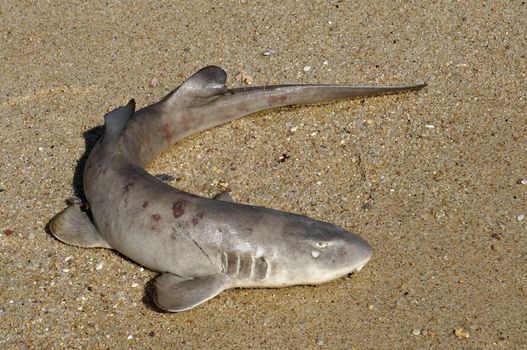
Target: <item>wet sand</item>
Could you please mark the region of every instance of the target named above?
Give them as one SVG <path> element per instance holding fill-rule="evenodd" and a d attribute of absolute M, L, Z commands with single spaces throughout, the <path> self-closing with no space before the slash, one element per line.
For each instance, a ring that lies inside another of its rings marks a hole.
<path fill-rule="evenodd" d="M 527 5 L 523 1 L 451 2 L 430 3 L 395 1 L 377 7 L 367 2 L 283 2 L 272 7 L 247 1 L 181 4 L 142 2 L 127 6 L 111 1 L 104 5 L 26 4 L 7 0 L 0 5 L 1 27 L 0 143 L 0 347 L 5 349 L 72 348 L 187 348 L 364 349 L 483 348 L 518 349 L 527 345 L 527 179 L 527 123 Z M 44 228 L 51 217 L 65 207 L 64 200 L 75 193 L 74 173 L 85 150 L 84 132 L 102 124 L 103 114 L 135 97 L 140 108 L 159 99 L 196 70 L 212 63 L 228 71 L 230 86 L 288 83 L 358 83 L 387 84 L 427 82 L 429 86 L 418 92 L 305 107 L 287 108 L 258 114 L 193 136 L 168 149 L 148 169 L 151 173 L 172 175 L 171 185 L 207 197 L 229 187 L 236 201 L 303 214 L 336 224 L 361 235 L 374 246 L 374 258 L 360 273 L 320 286 L 303 286 L 281 289 L 231 289 L 194 310 L 178 314 L 161 313 L 151 305 L 151 280 L 157 275 L 109 250 L 76 248 L 58 242 Z"/>

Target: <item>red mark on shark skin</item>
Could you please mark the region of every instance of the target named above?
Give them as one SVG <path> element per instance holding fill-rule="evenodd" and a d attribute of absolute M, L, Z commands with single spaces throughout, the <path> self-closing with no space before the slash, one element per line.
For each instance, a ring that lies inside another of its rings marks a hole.
<path fill-rule="evenodd" d="M 152 220 L 157 221 L 159 221 L 161 218 L 160 214 L 156 213 L 151 216 Z"/>
<path fill-rule="evenodd" d="M 287 96 L 272 96 L 268 98 L 268 103 L 270 106 L 274 106 L 275 105 L 284 103 L 287 99 Z"/>
<path fill-rule="evenodd" d="M 148 206 L 149 202 L 148 201 L 144 201 L 142 205 L 143 208 L 146 208 Z"/>
<path fill-rule="evenodd" d="M 134 186 L 134 183 L 130 182 L 131 183 L 127 183 L 123 188 L 123 194 L 125 194 L 129 191 L 132 186 Z"/>
<path fill-rule="evenodd" d="M 162 134 L 165 139 L 169 140 L 173 137 L 174 133 L 172 129 L 170 127 L 168 123 L 164 123 L 161 130 Z"/>
<path fill-rule="evenodd" d="M 196 216 L 197 217 L 192 218 L 191 223 L 192 221 L 193 226 L 195 226 L 199 223 L 199 219 L 202 219 L 203 218 L 205 214 L 204 211 L 199 212 Z"/>
<path fill-rule="evenodd" d="M 177 200 L 179 201 L 174 202 L 172 206 L 172 212 L 174 217 L 177 218 L 181 217 L 184 213 L 184 209 L 185 201 L 181 200 Z"/>

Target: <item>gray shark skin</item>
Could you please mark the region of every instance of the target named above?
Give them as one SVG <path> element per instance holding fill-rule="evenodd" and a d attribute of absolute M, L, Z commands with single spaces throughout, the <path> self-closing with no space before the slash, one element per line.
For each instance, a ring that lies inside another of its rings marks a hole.
<path fill-rule="evenodd" d="M 302 284 L 320 284 L 360 270 L 370 260 L 372 249 L 368 243 L 356 235 L 334 225 L 305 217 L 265 208 L 235 203 L 225 194 L 216 199 L 202 198 L 176 189 L 148 174 L 144 168 L 162 149 L 189 135 L 265 109 L 297 104 L 317 103 L 346 98 L 421 89 L 425 84 L 403 86 L 287 85 L 226 89 L 226 73 L 218 67 L 210 66 L 200 70 L 160 101 L 137 111 L 133 100 L 105 115 L 105 133 L 89 153 L 84 172 L 84 190 L 93 218 L 92 222 L 77 200 L 51 220 L 49 227 L 55 237 L 66 243 L 82 247 L 101 247 L 114 249 L 143 266 L 162 273 L 155 280 L 154 301 L 159 308 L 173 312 L 188 310 L 214 297 L 225 289 L 241 287 L 280 287 Z"/>

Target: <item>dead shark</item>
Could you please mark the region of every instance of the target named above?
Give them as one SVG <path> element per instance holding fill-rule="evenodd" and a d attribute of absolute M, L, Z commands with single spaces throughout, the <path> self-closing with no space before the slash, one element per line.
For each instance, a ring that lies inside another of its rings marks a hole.
<path fill-rule="evenodd" d="M 297 215 L 260 207 L 235 203 L 225 197 L 217 199 L 202 198 L 174 188 L 147 173 L 144 168 L 161 150 L 189 135 L 262 110 L 290 105 L 317 103 L 347 98 L 421 89 L 425 84 L 398 86 L 309 85 L 283 85 L 226 89 L 226 72 L 216 66 L 209 66 L 200 70 L 160 101 L 137 111 L 133 100 L 105 115 L 105 132 L 90 153 L 85 166 L 83 182 L 93 221 L 89 217 L 79 201 L 74 201 L 51 220 L 49 227 L 55 237 L 66 243 L 82 247 L 100 247 L 114 249 L 143 266 L 162 273 L 155 280 L 154 301 L 159 308 L 173 312 L 188 310 L 212 298 L 227 289 L 241 287 L 280 287 L 302 284 L 320 284 L 360 270 L 370 259 L 373 250 L 366 241 L 354 234 L 332 224 Z"/>

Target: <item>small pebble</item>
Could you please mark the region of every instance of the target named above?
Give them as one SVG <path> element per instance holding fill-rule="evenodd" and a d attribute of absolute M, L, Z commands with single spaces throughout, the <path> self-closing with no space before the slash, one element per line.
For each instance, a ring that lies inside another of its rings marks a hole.
<path fill-rule="evenodd" d="M 131 339 L 133 339 L 133 337 L 134 336 L 130 335 L 126 338 L 130 340 Z"/>
<path fill-rule="evenodd" d="M 324 345 L 324 339 L 320 338 L 317 338 L 316 343 L 319 347 L 320 346 Z"/>
<path fill-rule="evenodd" d="M 434 125 L 430 124 L 426 124 L 425 127 L 430 129 L 434 129 L 436 127 Z"/>
<path fill-rule="evenodd" d="M 98 262 L 95 267 L 95 269 L 99 271 L 103 269 L 104 264 L 101 260 L 101 262 Z"/>
<path fill-rule="evenodd" d="M 412 334 L 413 336 L 417 336 L 421 334 L 421 330 L 416 328 L 412 330 Z"/>
<path fill-rule="evenodd" d="M 67 262 L 68 262 L 68 261 L 73 259 L 73 256 L 68 256 L 64 258 L 64 261 Z"/>
<path fill-rule="evenodd" d="M 158 80 L 155 78 L 154 78 L 150 80 L 149 85 L 149 86 L 153 88 L 157 87 L 158 83 Z"/>
<path fill-rule="evenodd" d="M 523 214 L 519 214 L 516 216 L 516 220 L 519 222 L 523 221 L 525 219 L 525 215 Z"/>
<path fill-rule="evenodd" d="M 139 286 L 138 283 L 132 283 L 131 287 L 133 288 L 137 288 Z"/>
<path fill-rule="evenodd" d="M 522 178 L 524 179 L 519 179 L 517 182 L 518 184 L 527 185 L 527 178 Z"/>
<path fill-rule="evenodd" d="M 156 178 L 162 181 L 172 181 L 176 179 L 174 176 L 167 174 L 161 173 L 163 174 L 159 174 L 155 175 Z"/>
<path fill-rule="evenodd" d="M 313 68 L 310 66 L 304 66 L 303 69 L 304 72 L 307 72 L 311 70 Z"/>
<path fill-rule="evenodd" d="M 462 328 L 456 328 L 454 331 L 455 336 L 459 338 L 464 338 L 466 339 L 470 337 L 470 333 Z"/>
<path fill-rule="evenodd" d="M 267 57 L 270 56 L 274 55 L 277 52 L 274 50 L 267 50 L 263 52 L 262 55 Z"/>
<path fill-rule="evenodd" d="M 286 153 L 284 153 L 278 158 L 278 162 L 281 163 L 283 163 L 288 159 L 291 157 Z"/>
<path fill-rule="evenodd" d="M 39 152 L 40 151 L 43 151 L 45 149 L 42 147 L 38 147 Z"/>
<path fill-rule="evenodd" d="M 249 75 L 244 72 L 239 72 L 235 77 L 235 81 L 237 81 L 237 82 L 249 85 L 252 84 L 253 80 L 253 78 Z"/>

